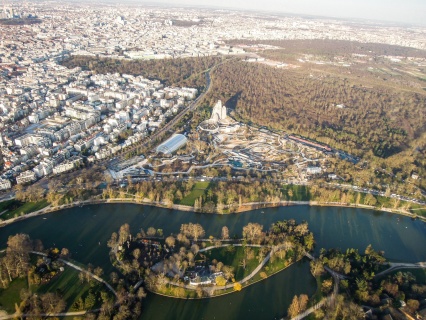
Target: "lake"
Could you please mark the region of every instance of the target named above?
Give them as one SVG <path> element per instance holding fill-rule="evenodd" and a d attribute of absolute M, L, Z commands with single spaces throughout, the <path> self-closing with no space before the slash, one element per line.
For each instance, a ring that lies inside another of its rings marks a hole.
<path fill-rule="evenodd" d="M 73 259 L 86 264 L 91 263 L 96 266 L 101 266 L 107 274 L 113 270 L 109 260 L 107 242 L 112 232 L 117 231 L 122 224 L 129 223 L 134 234 L 142 228 L 145 230 L 149 227 L 164 229 L 164 234 L 178 233 L 182 223 L 200 223 L 206 231 L 206 235 L 220 236 L 221 228 L 226 225 L 229 229 L 231 235 L 241 235 L 243 226 L 250 222 L 259 222 L 266 229 L 277 220 L 294 219 L 298 222 L 307 221 L 316 239 L 315 254 L 322 248 L 357 248 L 362 252 L 371 243 L 376 250 L 383 250 L 387 258 L 393 261 L 413 262 L 426 261 L 426 223 L 389 213 L 353 208 L 297 206 L 271 208 L 230 215 L 216 215 L 185 212 L 131 204 L 103 204 L 81 207 L 77 207 L 21 221 L 0 229 L 0 248 L 5 248 L 8 236 L 18 233 L 27 233 L 34 239 L 40 239 L 46 247 L 55 246 L 59 248 L 66 247 L 70 250 Z M 316 281 L 310 274 L 308 261 L 302 261 L 266 280 L 253 285 L 237 293 L 217 298 L 201 300 L 180 300 L 149 294 L 144 305 L 142 319 L 273 319 L 283 317 L 294 295 L 304 293 L 311 295 L 316 291 Z"/>

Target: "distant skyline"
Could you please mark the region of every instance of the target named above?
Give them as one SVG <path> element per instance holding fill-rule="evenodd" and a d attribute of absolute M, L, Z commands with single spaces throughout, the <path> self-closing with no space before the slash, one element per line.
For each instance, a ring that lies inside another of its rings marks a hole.
<path fill-rule="evenodd" d="M 254 10 L 284 13 L 302 14 L 329 17 L 363 19 L 426 25 L 426 0 L 318 0 L 227 0 L 146 0 L 152 3 L 168 3 L 176 6 L 180 5 L 195 6 L 207 6 L 240 9 Z"/>

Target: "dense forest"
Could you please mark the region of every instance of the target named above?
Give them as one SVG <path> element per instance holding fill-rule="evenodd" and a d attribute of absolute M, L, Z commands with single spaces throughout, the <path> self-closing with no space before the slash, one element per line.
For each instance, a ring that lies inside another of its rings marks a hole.
<path fill-rule="evenodd" d="M 379 44 L 332 40 L 296 40 L 259 42 L 242 40 L 240 44 L 248 45 L 247 52 L 254 52 L 264 58 L 276 61 L 293 64 L 307 72 L 318 72 L 348 79 L 361 80 L 364 86 L 373 86 L 380 85 L 399 90 L 403 89 L 416 92 L 423 93 L 425 89 L 426 69 L 423 62 L 426 57 L 426 51 L 412 48 Z M 274 46 L 270 47 L 261 46 L 263 43 Z M 231 41 L 232 44 L 238 44 L 238 41 Z"/>
<path fill-rule="evenodd" d="M 81 67 L 86 70 L 90 70 L 95 73 L 102 74 L 119 72 L 118 73 L 142 76 L 149 79 L 154 79 L 161 80 L 167 86 L 192 87 L 201 90 L 205 87 L 206 83 L 205 75 L 203 72 L 221 61 L 222 57 L 210 57 L 182 58 L 159 60 L 129 60 L 101 58 L 86 56 L 73 56 L 61 64 L 69 68 Z"/>
<path fill-rule="evenodd" d="M 426 58 L 426 51 L 413 48 L 400 46 L 374 43 L 362 43 L 353 41 L 324 39 L 298 40 L 244 40 L 236 39 L 226 41 L 230 45 L 236 45 L 240 44 L 247 45 L 256 45 L 261 44 L 284 48 L 288 54 L 297 53 L 318 54 L 331 56 L 338 55 L 342 55 L 342 56 L 355 54 L 378 55 L 385 55 L 422 58 Z"/>
<path fill-rule="evenodd" d="M 213 88 L 206 99 L 212 104 L 219 99 L 226 101 L 226 105 L 234 109 L 234 115 L 237 119 L 303 135 L 359 155 L 371 149 L 378 157 L 387 157 L 405 149 L 413 139 L 418 138 L 425 129 L 426 110 L 422 106 L 426 105 L 426 95 L 401 91 L 392 91 L 384 87 L 372 88 L 350 82 L 346 79 L 322 75 L 305 74 L 304 72 L 276 69 L 263 65 L 241 62 L 234 62 L 221 65 L 213 72 Z M 345 106 L 339 108 L 339 104 Z"/>

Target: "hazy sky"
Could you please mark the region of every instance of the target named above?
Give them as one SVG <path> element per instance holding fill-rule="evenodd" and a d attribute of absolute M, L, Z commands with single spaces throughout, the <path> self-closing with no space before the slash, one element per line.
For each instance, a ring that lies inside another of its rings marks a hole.
<path fill-rule="evenodd" d="M 350 18 L 358 18 L 378 20 L 393 21 L 420 24 L 426 25 L 426 0 L 151 0 L 151 2 L 158 2 L 189 5 L 198 5 L 234 8 L 251 9 L 267 11 L 277 11 L 291 13 L 307 14 L 324 16 Z"/>

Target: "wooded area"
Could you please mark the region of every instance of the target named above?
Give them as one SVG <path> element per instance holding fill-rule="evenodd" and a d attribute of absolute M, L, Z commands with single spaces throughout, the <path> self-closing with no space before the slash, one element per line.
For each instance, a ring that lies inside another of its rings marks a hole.
<path fill-rule="evenodd" d="M 372 51 L 376 55 L 409 56 L 413 57 L 426 58 L 426 51 L 408 47 L 393 45 L 374 43 L 363 43 L 345 40 L 321 39 L 295 40 L 255 40 L 236 39 L 225 41 L 230 45 L 236 45 L 240 44 L 249 45 L 256 45 L 261 44 L 285 48 L 287 53 L 289 54 L 302 52 L 310 54 L 319 54 L 333 56 L 337 54 L 339 55 L 364 54 L 371 55 Z"/>
<path fill-rule="evenodd" d="M 302 72 L 277 69 L 262 65 L 243 62 L 233 62 L 219 66 L 213 73 L 213 88 L 206 99 L 212 105 L 219 99 L 226 101 L 226 105 L 234 109 L 234 116 L 240 120 L 303 135 L 360 156 L 371 149 L 376 156 L 385 157 L 395 154 L 407 148 L 410 142 L 417 138 L 424 132 L 426 111 L 423 107 L 426 103 L 426 96 L 414 93 L 392 91 L 383 87 L 370 88 L 350 82 L 345 79 L 326 76 L 313 77 Z M 335 106 L 339 104 L 344 104 L 343 109 Z"/>
<path fill-rule="evenodd" d="M 71 58 L 62 62 L 63 65 L 69 68 L 80 67 L 98 74 L 115 73 L 129 74 L 137 76 L 142 76 L 146 78 L 159 80 L 167 86 L 192 87 L 201 90 L 205 87 L 206 83 L 205 75 L 203 72 L 221 61 L 223 57 L 206 57 L 184 58 L 153 60 L 130 60 L 101 58 L 85 56 L 72 56 Z"/>

